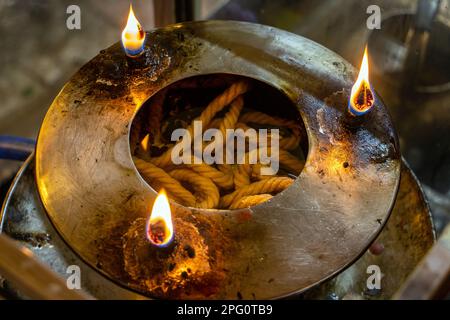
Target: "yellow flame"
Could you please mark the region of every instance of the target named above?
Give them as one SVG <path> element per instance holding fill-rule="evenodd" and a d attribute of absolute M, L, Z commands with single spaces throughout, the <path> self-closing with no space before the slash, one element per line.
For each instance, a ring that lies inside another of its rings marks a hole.
<path fill-rule="evenodd" d="M 142 52 L 143 46 L 145 39 L 145 33 L 143 30 L 141 25 L 135 16 L 133 9 L 130 3 L 130 9 L 126 26 L 125 27 L 122 32 L 122 43 L 126 51 L 133 55 L 137 55 Z"/>
<path fill-rule="evenodd" d="M 164 246 L 170 243 L 173 237 L 174 233 L 173 225 L 172 221 L 170 205 L 166 193 L 163 188 L 159 193 L 154 203 L 151 214 L 148 220 L 147 227 L 147 236 L 150 242 L 158 246 Z"/>
<path fill-rule="evenodd" d="M 141 140 L 141 144 L 140 142 L 142 149 L 146 152 L 147 152 L 149 148 L 149 142 L 150 134 L 148 134 Z"/>
<path fill-rule="evenodd" d="M 350 107 L 355 109 L 356 113 L 363 113 L 367 111 L 372 107 L 374 100 L 374 96 L 370 89 L 369 74 L 369 68 L 367 46 L 364 51 L 363 59 L 361 65 L 357 80 L 356 81 L 352 88 L 350 98 Z M 363 94 L 363 100 L 359 99 L 361 94 Z"/>

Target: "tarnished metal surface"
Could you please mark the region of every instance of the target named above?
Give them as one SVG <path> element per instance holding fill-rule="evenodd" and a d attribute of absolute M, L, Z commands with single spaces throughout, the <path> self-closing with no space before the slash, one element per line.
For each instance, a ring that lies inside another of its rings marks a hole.
<path fill-rule="evenodd" d="M 336 277 L 305 293 L 302 297 L 312 299 L 389 299 L 396 292 L 413 269 L 433 244 L 434 236 L 429 210 L 419 186 L 411 172 L 407 167 L 403 165 L 400 188 L 396 202 L 390 218 L 375 242 L 384 246 L 382 253 L 377 255 L 367 252 L 354 264 Z M 97 298 L 102 299 L 142 299 L 143 297 L 129 290 L 123 289 L 107 279 L 83 262 L 67 245 L 60 237 L 48 219 L 40 201 L 34 181 L 34 163 L 31 158 L 24 166 L 13 185 L 0 215 L 0 219 L 3 223 L 1 231 L 6 233 L 28 247 L 41 259 L 64 277 L 70 276 L 66 272 L 68 265 L 78 265 L 81 269 L 82 288 Z M 366 289 L 367 273 L 367 267 L 374 264 L 378 265 L 384 276 L 381 283 L 381 290 L 370 291 Z"/>
<path fill-rule="evenodd" d="M 66 85 L 50 107 L 40 132 L 36 152 L 36 172 L 38 189 L 44 206 L 56 228 L 71 247 L 91 266 L 96 267 L 105 250 L 102 240 L 111 235 L 116 228 L 130 225 L 136 218 L 148 216 L 155 193 L 140 177 L 132 162 L 128 140 L 131 119 L 144 101 L 169 83 L 194 75 L 226 72 L 251 77 L 270 84 L 286 93 L 298 107 L 306 126 L 309 142 L 309 152 L 305 168 L 293 186 L 275 197 L 271 202 L 246 210 L 228 212 L 176 209 L 174 214 L 186 217 L 193 215 L 213 222 L 222 236 L 215 240 L 233 244 L 233 248 L 226 252 L 223 267 L 226 272 L 219 291 L 208 298 L 236 298 L 237 292 L 244 298 L 272 298 L 302 291 L 332 276 L 357 259 L 377 235 L 388 218 L 398 187 L 400 171 L 400 159 L 396 136 L 386 109 L 378 99 L 369 121 L 354 130 L 344 125 L 347 95 L 357 74 L 348 63 L 334 53 L 307 39 L 270 27 L 246 23 L 209 21 L 175 25 L 148 33 L 146 51 L 142 63 L 126 59 L 119 44 L 114 45 L 85 65 Z M 119 282 L 114 272 L 117 265 L 103 264 L 99 271 Z"/>

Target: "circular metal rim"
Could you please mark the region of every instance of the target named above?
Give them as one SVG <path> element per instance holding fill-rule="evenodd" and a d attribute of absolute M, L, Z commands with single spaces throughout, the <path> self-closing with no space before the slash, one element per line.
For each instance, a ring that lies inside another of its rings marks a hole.
<path fill-rule="evenodd" d="M 41 160 L 41 156 L 45 155 L 46 150 L 44 149 L 50 146 L 50 150 L 52 150 L 51 146 L 49 145 L 48 134 L 43 139 L 43 133 L 47 130 L 52 131 L 50 127 L 52 112 L 54 113 L 58 106 L 58 101 L 67 89 L 68 85 L 66 85 L 61 94 L 56 98 L 45 119 L 39 135 L 37 147 L 37 162 L 36 179 L 41 199 L 50 217 L 50 219 L 64 239 L 68 240 L 69 236 L 62 231 L 58 222 L 54 220 L 60 212 L 54 210 L 54 208 L 49 207 L 48 199 L 49 200 L 48 188 L 54 188 L 47 184 L 43 181 L 46 174 L 51 174 L 51 170 L 43 169 L 38 168 L 46 162 L 48 166 L 48 161 Z M 333 272 L 328 272 L 317 281 L 312 281 L 309 285 L 293 291 L 288 291 L 297 293 L 303 291 L 312 286 L 331 277 L 342 270 L 349 265 L 359 257 L 370 244 L 381 230 L 388 217 L 390 211 L 393 205 L 398 186 L 399 178 L 399 161 L 398 156 L 394 156 L 391 163 L 392 167 L 390 171 L 393 174 L 389 186 L 391 197 L 387 197 L 389 203 L 383 216 L 382 223 L 374 227 L 372 225 L 371 236 L 367 239 L 366 237 L 364 245 L 360 246 L 356 255 L 352 255 L 352 259 L 347 259 L 346 262 L 334 267 Z M 265 28 L 267 32 L 279 33 L 287 37 L 294 37 L 302 41 L 304 45 L 312 46 L 317 50 L 319 50 L 326 54 L 330 54 L 333 58 L 333 60 L 337 60 L 344 65 L 345 73 L 343 78 L 338 75 L 332 75 L 329 80 L 330 75 L 326 76 L 324 81 L 331 80 L 331 82 L 327 84 L 328 93 L 326 97 L 330 95 L 330 86 L 335 89 L 331 92 L 336 92 L 340 85 L 345 85 L 347 88 L 351 82 L 351 78 L 354 71 L 347 63 L 343 62 L 342 59 L 335 54 L 330 52 L 329 50 L 318 45 L 309 40 L 297 36 L 291 35 L 289 33 L 268 27 L 264 27 L 246 23 L 239 23 L 233 22 L 233 24 L 237 24 L 242 28 L 252 29 L 253 28 Z M 176 25 L 165 29 L 168 30 L 174 30 L 181 29 L 187 25 L 189 27 L 197 26 L 201 24 L 211 26 L 211 24 L 220 25 L 226 24 L 226 22 L 203 22 L 201 23 L 192 23 L 181 25 Z M 77 245 L 72 241 L 67 241 L 75 251 L 79 253 L 80 256 L 92 266 L 95 267 L 93 264 L 92 259 L 83 254 L 82 249 L 76 247 Z M 273 201 L 269 206 L 262 205 L 252 210 L 253 215 L 257 217 L 258 210 L 266 209 L 270 210 L 275 208 L 277 201 Z M 287 196 L 285 195 L 289 192 L 292 196 L 292 187 L 279 196 L 276 197 L 279 204 L 280 200 L 286 200 Z M 127 168 L 134 170 L 135 175 L 139 173 L 134 169 L 134 165 L 130 166 L 131 157 L 127 157 L 130 159 L 119 159 L 120 162 L 125 160 Z M 286 93 L 289 91 L 289 84 L 283 83 L 284 84 L 276 87 Z M 308 160 L 311 161 L 310 157 L 313 153 L 311 152 L 313 144 L 309 142 L 310 151 L 308 155 Z M 311 126 L 307 132 L 311 142 L 311 138 L 317 139 L 317 137 L 312 137 Z M 147 190 L 143 190 L 144 194 L 149 198 L 154 197 L 154 194 L 149 194 Z M 318 104 L 323 105 L 322 101 L 310 102 L 316 108 Z M 140 215 L 142 215 L 147 210 L 141 205 Z M 297 184 L 300 179 L 307 174 L 303 171 L 297 180 Z M 385 111 L 383 106 L 379 104 L 382 109 L 381 113 L 385 116 Z M 131 114 L 135 113 L 142 103 L 141 102 Z M 357 172 L 364 177 L 362 178 L 367 178 L 363 172 Z M 300 110 L 303 119 L 305 120 L 305 114 Z M 297 208 L 297 212 L 303 212 L 302 208 Z M 108 276 L 110 276 L 103 270 L 98 270 Z M 308 99 L 315 98 L 311 96 L 307 96 Z M 259 77 L 254 77 L 260 80 L 265 81 Z M 126 148 L 128 151 L 129 146 L 127 142 Z M 318 144 L 316 139 L 315 146 L 317 147 Z M 317 134 L 317 128 L 315 128 L 315 134 Z M 244 76 L 250 76 L 245 74 L 240 74 Z M 142 187 L 142 180 L 141 182 L 139 187 Z M 282 208 L 277 210 L 283 210 L 287 208 Z M 54 147 L 53 151 L 58 151 Z M 323 71 L 319 68 L 318 72 Z M 128 138 L 128 129 L 126 135 Z M 135 180 L 133 184 L 137 184 Z M 288 93 L 293 94 L 293 91 Z M 281 295 L 278 293 L 277 297 Z M 388 122 L 388 127 L 389 125 L 389 119 Z M 146 98 L 148 98 L 148 93 Z M 288 293 L 289 295 L 293 293 Z"/>

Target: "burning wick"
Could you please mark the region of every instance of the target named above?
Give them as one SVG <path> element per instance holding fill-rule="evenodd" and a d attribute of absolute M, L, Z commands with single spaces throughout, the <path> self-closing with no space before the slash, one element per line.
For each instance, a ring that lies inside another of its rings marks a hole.
<path fill-rule="evenodd" d="M 133 11 L 131 3 L 130 5 L 130 9 L 126 26 L 122 32 L 122 44 L 127 55 L 132 58 L 135 58 L 142 54 L 144 50 L 145 34 L 140 23 L 136 18 Z"/>
<path fill-rule="evenodd" d="M 162 189 L 158 195 L 154 203 L 151 214 L 147 222 L 146 231 L 146 235 L 149 241 L 154 245 L 158 247 L 166 247 L 172 242 L 174 234 L 173 226 L 170 207 L 169 203 L 168 198 L 164 189 Z"/>
<path fill-rule="evenodd" d="M 350 97 L 348 105 L 348 109 L 352 116 L 362 116 L 370 110 L 374 104 L 375 100 L 374 96 L 369 80 L 369 72 L 368 57 L 367 48 L 366 46 L 358 77 L 355 83 L 352 88 Z"/>

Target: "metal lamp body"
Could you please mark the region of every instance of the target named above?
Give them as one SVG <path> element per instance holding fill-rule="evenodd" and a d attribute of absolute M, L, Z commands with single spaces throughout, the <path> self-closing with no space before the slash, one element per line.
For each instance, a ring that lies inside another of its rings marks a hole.
<path fill-rule="evenodd" d="M 356 128 L 346 126 L 347 95 L 356 77 L 355 69 L 335 53 L 305 38 L 267 26 L 238 22 L 208 21 L 179 24 L 149 32 L 144 54 L 137 60 L 127 59 L 119 43 L 102 52 L 73 76 L 53 102 L 46 116 L 39 134 L 36 152 L 36 181 L 42 204 L 55 228 L 72 249 L 89 265 L 124 287 L 127 283 L 116 277 L 111 265 L 98 265 L 100 255 L 104 254 L 104 241 L 118 225 L 127 225 L 139 217 L 146 217 L 157 193 L 141 179 L 132 161 L 129 143 L 130 126 L 136 112 L 147 99 L 164 87 L 178 80 L 204 74 L 229 73 L 244 76 L 268 83 L 285 93 L 298 108 L 307 130 L 309 149 L 305 168 L 293 185 L 269 202 L 246 210 L 228 211 L 181 208 L 185 215 L 195 215 L 215 222 L 222 231 L 222 239 L 214 240 L 234 243 L 234 251 L 224 254 L 223 268 L 228 271 L 219 292 L 204 298 L 236 298 L 237 291 L 245 298 L 258 299 L 280 297 L 303 291 L 335 275 L 354 262 L 367 248 L 379 233 L 389 217 L 398 189 L 401 163 L 395 131 L 384 105 L 377 99 L 369 119 Z M 152 292 L 141 292 L 151 296 Z"/>

